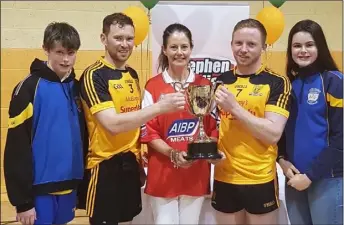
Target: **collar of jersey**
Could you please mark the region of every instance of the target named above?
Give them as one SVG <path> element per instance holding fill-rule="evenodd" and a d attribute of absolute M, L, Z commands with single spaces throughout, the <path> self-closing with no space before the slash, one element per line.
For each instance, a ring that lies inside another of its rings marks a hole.
<path fill-rule="evenodd" d="M 236 73 L 237 67 L 238 66 L 234 66 L 233 73 L 235 76 L 244 76 L 257 75 L 261 73 L 261 72 L 265 70 L 266 67 L 263 63 L 258 70 L 253 74 L 244 75 L 240 75 Z"/>
<path fill-rule="evenodd" d="M 162 76 L 164 80 L 164 82 L 168 84 L 176 82 L 177 81 L 174 81 L 168 73 L 167 70 L 164 70 L 162 74 Z M 186 83 L 190 83 L 194 82 L 195 78 L 195 76 L 194 72 L 190 69 L 189 70 L 189 74 L 186 81 L 184 82 Z"/>
<path fill-rule="evenodd" d="M 105 56 L 101 56 L 99 60 L 106 66 L 114 70 L 119 70 L 125 72 L 128 70 L 126 69 L 122 70 L 118 69 L 113 65 L 107 61 L 104 57 Z"/>

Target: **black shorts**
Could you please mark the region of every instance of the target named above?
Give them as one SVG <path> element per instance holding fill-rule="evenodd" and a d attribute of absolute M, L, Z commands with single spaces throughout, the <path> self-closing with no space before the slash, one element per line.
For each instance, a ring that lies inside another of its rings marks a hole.
<path fill-rule="evenodd" d="M 88 187 L 86 205 L 87 214 L 90 218 L 90 224 L 93 225 L 106 223 L 107 224 L 117 224 L 120 222 L 125 222 L 130 221 L 141 212 L 142 208 L 141 197 L 141 186 L 139 169 L 139 165 L 134 154 L 131 151 L 126 153 L 120 153 L 107 160 L 102 162 L 90 170 L 90 179 Z"/>
<path fill-rule="evenodd" d="M 261 214 L 268 213 L 273 211 L 279 207 L 278 188 L 278 182 L 276 177 L 275 180 L 271 181 L 267 183 L 250 185 L 239 185 L 231 184 L 214 180 L 213 192 L 212 201 L 212 207 L 216 210 L 225 213 L 234 213 L 240 211 L 244 208 L 248 213 L 255 214 Z"/>

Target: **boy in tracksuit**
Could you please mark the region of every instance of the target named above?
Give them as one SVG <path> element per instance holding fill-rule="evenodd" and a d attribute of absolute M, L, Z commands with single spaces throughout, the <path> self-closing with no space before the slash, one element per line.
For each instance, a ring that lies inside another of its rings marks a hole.
<path fill-rule="evenodd" d="M 76 188 L 83 175 L 83 136 L 84 124 L 79 101 L 78 83 L 75 78 L 74 67 L 77 52 L 80 46 L 80 37 L 75 28 L 66 23 L 50 23 L 45 30 L 43 44 L 43 48 L 48 58 L 46 62 L 36 59 L 32 62 L 29 75 L 14 88 L 9 108 L 9 115 L 8 132 L 4 156 L 4 169 L 7 192 L 11 204 L 16 207 L 18 221 L 25 225 L 38 224 L 64 224 L 73 220 L 75 214 L 76 196 Z"/>

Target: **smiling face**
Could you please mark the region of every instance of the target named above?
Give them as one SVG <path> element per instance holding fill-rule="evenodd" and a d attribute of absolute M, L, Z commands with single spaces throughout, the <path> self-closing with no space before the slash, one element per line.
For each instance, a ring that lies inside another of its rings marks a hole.
<path fill-rule="evenodd" d="M 134 27 L 130 25 L 119 26 L 118 24 L 112 24 L 110 27 L 109 33 L 107 34 L 102 33 L 101 36 L 101 40 L 109 54 L 115 63 L 116 62 L 123 62 L 127 61 L 131 54 L 133 50 L 134 44 Z"/>
<path fill-rule="evenodd" d="M 167 44 L 166 48 L 163 49 L 163 53 L 167 56 L 168 60 L 168 63 L 170 67 L 187 67 L 189 62 L 190 56 L 192 51 L 191 42 L 187 36 L 184 32 L 174 31 L 168 38 Z"/>
<path fill-rule="evenodd" d="M 295 33 L 292 39 L 291 53 L 293 61 L 301 67 L 305 67 L 311 64 L 317 59 L 318 55 L 318 48 L 317 50 L 316 44 L 313 38 L 310 33 L 306 32 L 299 32 Z"/>
<path fill-rule="evenodd" d="M 233 34 L 231 45 L 234 57 L 236 61 L 238 66 L 247 67 L 254 66 L 258 63 L 260 63 L 260 58 L 264 48 L 261 32 L 256 28 L 245 27 L 235 31 Z"/>
<path fill-rule="evenodd" d="M 48 57 L 48 64 L 51 69 L 61 78 L 71 71 L 75 63 L 77 50 L 69 50 L 63 47 L 60 42 L 55 42 L 54 47 L 49 50 L 45 49 L 44 49 L 46 54 Z"/>

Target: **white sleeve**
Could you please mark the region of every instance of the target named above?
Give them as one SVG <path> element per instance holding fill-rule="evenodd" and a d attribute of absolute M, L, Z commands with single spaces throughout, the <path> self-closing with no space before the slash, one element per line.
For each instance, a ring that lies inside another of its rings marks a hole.
<path fill-rule="evenodd" d="M 144 108 L 150 106 L 154 104 L 153 99 L 153 98 L 152 94 L 145 89 L 144 92 L 141 108 L 143 109 Z M 146 124 L 142 124 L 141 127 L 141 136 L 143 136 L 146 132 Z"/>
<path fill-rule="evenodd" d="M 144 94 L 142 102 L 142 109 L 149 106 L 154 104 L 153 99 L 153 97 L 151 93 L 146 90 L 144 90 Z"/>

